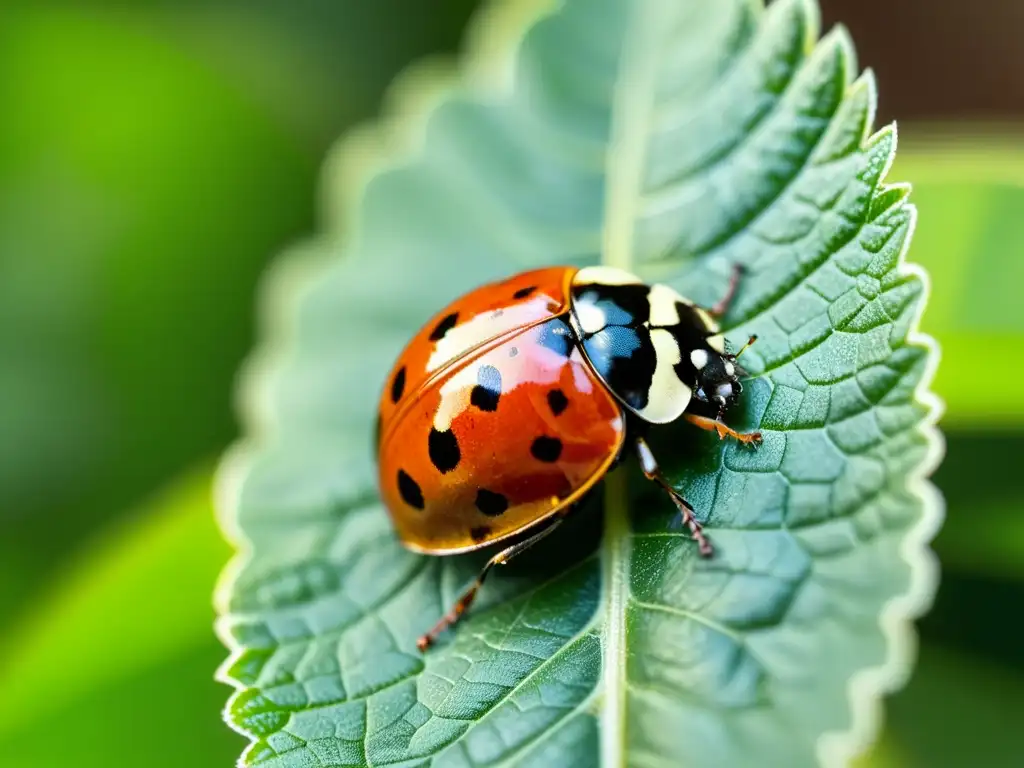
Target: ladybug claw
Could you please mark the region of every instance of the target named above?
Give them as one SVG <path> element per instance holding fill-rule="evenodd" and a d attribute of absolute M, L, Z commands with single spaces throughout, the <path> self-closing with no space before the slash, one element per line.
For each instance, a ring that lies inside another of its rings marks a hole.
<path fill-rule="evenodd" d="M 691 537 L 698 545 L 698 550 L 701 557 L 708 558 L 713 555 L 713 548 L 710 542 L 703 533 L 703 527 L 693 518 L 691 513 L 688 520 L 683 521 L 689 526 L 691 533 Z"/>
<path fill-rule="evenodd" d="M 710 558 L 713 554 L 713 548 L 707 539 L 702 536 L 698 537 L 694 536 L 698 543 L 699 554 L 705 558 Z"/>

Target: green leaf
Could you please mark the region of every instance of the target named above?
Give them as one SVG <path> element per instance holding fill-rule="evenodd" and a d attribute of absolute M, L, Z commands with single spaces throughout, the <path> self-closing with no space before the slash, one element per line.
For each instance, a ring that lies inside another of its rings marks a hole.
<path fill-rule="evenodd" d="M 915 215 L 904 188 L 881 185 L 895 147 L 894 129 L 870 135 L 875 96 L 870 76 L 855 77 L 852 47 L 842 29 L 817 42 L 817 14 L 806 2 L 780 0 L 766 10 L 744 0 L 715 3 L 570 0 L 553 12 L 530 3 L 500 5 L 481 21 L 460 73 L 448 79 L 420 70 L 396 88 L 391 122 L 353 138 L 329 163 L 327 234 L 278 264 L 267 285 L 267 343 L 247 368 L 241 399 L 249 436 L 221 469 L 223 524 L 245 552 L 226 572 L 218 593 L 219 631 L 232 652 L 219 674 L 236 688 L 225 717 L 253 741 L 242 762 L 274 767 L 314 765 L 814 765 L 818 755 L 833 762 L 860 749 L 876 730 L 878 695 L 903 681 L 910 664 L 909 624 L 929 603 L 936 575 L 926 545 L 941 519 L 941 499 L 923 478 L 939 459 L 935 401 L 926 390 L 937 356 L 915 328 L 926 290 L 923 275 L 900 261 Z M 672 525 L 674 509 L 631 465 L 610 477 L 602 500 L 489 582 L 465 622 L 424 656 L 414 643 L 476 573 L 481 557 L 419 557 L 400 548 L 376 494 L 371 432 L 383 375 L 412 332 L 446 301 L 484 281 L 537 265 L 600 260 L 669 282 L 704 304 L 720 297 L 735 262 L 750 270 L 725 324 L 734 340 L 756 331 L 762 338 L 743 359 L 755 375 L 733 423 L 764 430 L 765 446 L 752 453 L 679 424 L 655 433 L 656 454 L 707 524 L 718 554 L 706 562 Z"/>
<path fill-rule="evenodd" d="M 970 517 L 978 519 L 980 525 L 972 525 L 966 515 L 958 517 L 955 524 L 945 531 L 945 541 L 941 551 L 943 566 L 978 574 L 987 574 L 996 578 L 1024 580 L 1024 521 L 1021 514 L 1024 503 L 1020 492 L 1009 496 L 971 506 Z"/>
<path fill-rule="evenodd" d="M 0 742 L 14 740 L 12 735 L 33 721 L 49 723 L 48 716 L 70 706 L 95 692 L 195 649 L 211 638 L 210 624 L 214 616 L 207 592 L 227 551 L 212 519 L 209 467 L 184 476 L 133 513 L 132 519 L 84 548 L 83 552 L 64 566 L 59 581 L 10 632 L 0 637 L 0 654 L 5 672 L 0 678 Z"/>
<path fill-rule="evenodd" d="M 0 560 L 16 547 L 22 576 L 0 588 L 0 606 L 6 622 L 30 607 L 28 599 L 82 539 L 134 505 L 169 474 L 219 450 L 235 433 L 224 394 L 249 342 L 252 290 L 270 249 L 308 225 L 318 151 L 306 149 L 235 82 L 179 42 L 147 9 L 102 7 L 95 3 L 5 3 L 0 24 L 0 91 L 4 114 L 0 130 L 0 369 Z"/>
<path fill-rule="evenodd" d="M 223 688 L 211 678 L 210 671 L 224 651 L 213 635 L 206 635 L 195 645 L 176 649 L 174 653 L 154 660 L 154 664 L 129 670 L 125 675 L 103 681 L 49 707 L 44 716 L 34 718 L 0 734 L 0 765 L 16 768 L 64 768 L 70 764 L 78 768 L 120 768 L 124 766 L 146 766 L 150 768 L 221 768 L 232 765 L 241 747 L 241 737 L 225 728 L 217 716 L 223 701 Z M 181 734 L 180 738 L 168 739 L 167 734 Z"/>
<path fill-rule="evenodd" d="M 933 277 L 935 288 L 921 326 L 941 341 L 945 363 L 936 376 L 935 389 L 948 406 L 942 422 L 949 426 L 977 428 L 1019 427 L 1024 421 L 1024 361 L 1009 352 L 1024 343 L 1024 316 L 1018 309 L 1017 291 L 1024 278 L 1024 262 L 1018 257 L 1024 247 L 1024 226 L 1018 213 L 1024 205 L 1024 143 L 1020 136 L 961 126 L 955 131 L 911 127 L 906 133 L 917 138 L 906 143 L 894 168 L 902 175 L 914 179 L 914 198 L 923 215 L 915 234 L 915 254 Z M 999 360 L 998 386 L 978 386 L 977 360 Z"/>
<path fill-rule="evenodd" d="M 909 685 L 891 700 L 883 748 L 873 750 L 873 761 L 862 764 L 859 768 L 910 768 L 920 766 L 965 766 L 982 765 L 993 768 L 1018 766 L 1024 753 L 1020 743 L 1019 732 L 1012 724 L 1019 723 L 1024 716 L 1024 678 L 1019 671 L 983 659 L 935 646 L 923 646 L 918 671 Z M 938 727 L 943 723 L 955 724 L 955 727 Z"/>
<path fill-rule="evenodd" d="M 951 515 L 932 544 L 947 578 L 951 571 L 996 580 L 1024 580 L 1024 488 L 1019 480 L 1019 458 L 1024 452 L 1024 433 L 1007 431 L 993 432 L 967 432 L 953 431 L 946 435 L 947 449 L 945 462 L 934 478 L 951 509 L 970 510 L 967 514 Z M 994 616 L 1002 616 L 1003 598 L 988 593 L 983 602 L 991 603 Z M 981 604 L 976 600 L 972 604 L 976 609 Z M 976 627 L 982 635 L 985 630 Z"/>

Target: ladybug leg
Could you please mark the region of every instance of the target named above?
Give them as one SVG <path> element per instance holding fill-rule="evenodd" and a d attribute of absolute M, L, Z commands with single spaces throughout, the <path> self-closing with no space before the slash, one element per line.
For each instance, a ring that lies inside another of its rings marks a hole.
<path fill-rule="evenodd" d="M 704 534 L 701 524 L 695 519 L 693 507 L 673 488 L 669 484 L 662 474 L 655 458 L 649 446 L 643 438 L 637 438 L 636 447 L 640 465 L 646 477 L 655 482 L 667 493 L 676 505 L 682 517 L 682 521 L 689 529 L 693 538 L 698 544 L 700 554 L 704 557 L 710 557 L 713 553 L 713 548 L 710 542 Z"/>
<path fill-rule="evenodd" d="M 709 313 L 717 317 L 722 317 L 726 312 L 735 296 L 740 280 L 746 269 L 739 263 L 733 265 L 733 270 L 730 276 L 730 280 L 725 294 L 714 306 L 709 309 Z"/>
<path fill-rule="evenodd" d="M 417 647 L 421 652 L 430 647 L 444 630 L 458 622 L 461 617 L 470 607 L 489 572 L 494 566 L 507 564 L 511 559 L 528 549 L 551 533 L 562 522 L 563 518 L 559 517 L 535 534 L 524 540 L 510 546 L 494 555 L 484 566 L 473 583 L 458 599 L 450 612 L 443 616 L 433 628 L 417 640 Z"/>
<path fill-rule="evenodd" d="M 717 432 L 720 438 L 731 437 L 744 444 L 756 446 L 762 442 L 761 432 L 741 433 L 732 429 L 719 420 L 706 417 L 690 413 L 688 413 L 683 416 L 687 421 L 704 430 Z"/>

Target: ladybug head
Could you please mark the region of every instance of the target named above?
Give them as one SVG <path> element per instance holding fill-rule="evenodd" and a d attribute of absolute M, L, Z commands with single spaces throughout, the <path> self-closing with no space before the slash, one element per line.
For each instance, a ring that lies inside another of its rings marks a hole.
<path fill-rule="evenodd" d="M 739 378 L 747 374 L 735 360 L 757 339 L 754 335 L 737 354 L 721 353 L 708 346 L 699 347 L 691 352 L 691 362 L 696 372 L 696 386 L 693 394 L 698 400 L 717 406 L 720 415 L 735 403 L 743 390 Z"/>

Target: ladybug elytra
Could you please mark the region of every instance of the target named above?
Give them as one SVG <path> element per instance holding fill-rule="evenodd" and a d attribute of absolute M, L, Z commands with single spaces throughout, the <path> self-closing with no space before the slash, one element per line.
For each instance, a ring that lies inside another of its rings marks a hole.
<path fill-rule="evenodd" d="M 737 354 L 728 353 L 717 323 L 736 289 L 737 271 L 726 295 L 714 308 L 702 309 L 664 284 L 646 284 L 625 270 L 599 266 L 585 268 L 557 267 L 534 270 L 474 289 L 445 308 L 416 334 L 396 361 L 381 394 L 378 425 L 379 483 L 382 497 L 403 545 L 414 551 L 434 555 L 458 554 L 501 542 L 511 544 L 492 557 L 452 610 L 418 641 L 421 651 L 467 610 L 492 566 L 505 563 L 551 532 L 572 508 L 619 460 L 628 444 L 634 447 L 644 474 L 669 494 L 705 557 L 713 551 L 689 505 L 664 477 L 644 436 L 648 426 L 684 419 L 701 428 L 756 446 L 761 434 L 735 432 L 720 420 L 742 391 Z"/>

